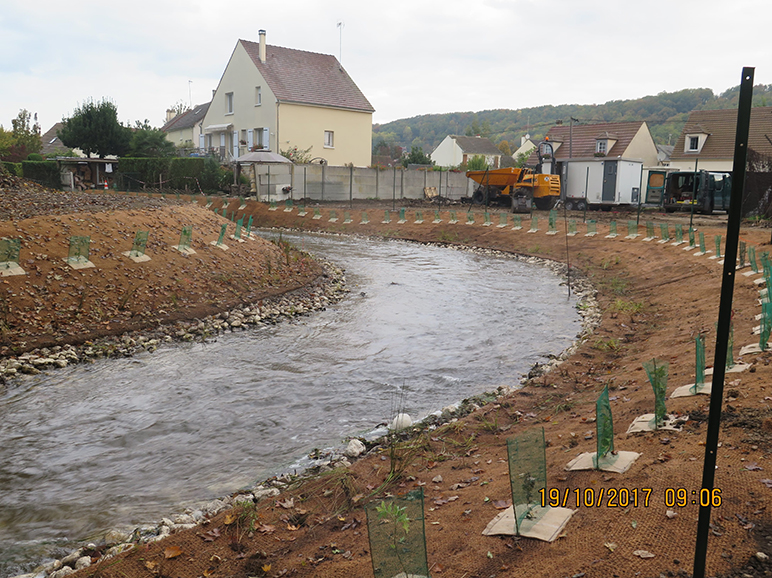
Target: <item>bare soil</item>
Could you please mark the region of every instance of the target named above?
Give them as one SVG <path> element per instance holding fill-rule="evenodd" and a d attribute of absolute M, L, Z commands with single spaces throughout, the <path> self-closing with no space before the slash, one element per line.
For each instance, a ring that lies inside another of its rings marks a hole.
<path fill-rule="evenodd" d="M 297 228 L 483 247 L 565 261 L 568 244 L 571 268 L 593 282 L 603 314 L 601 324 L 567 361 L 549 373 L 530 380 L 521 390 L 501 397 L 460 419 L 402 441 L 391 458 L 388 447 L 377 447 L 350 466 L 293 483 L 281 496 L 217 515 L 201 526 L 134 549 L 81 571 L 81 575 L 103 578 L 175 578 L 267 576 L 372 577 L 364 503 L 421 487 L 425 490 L 426 542 L 431 576 L 438 577 L 649 577 L 689 575 L 692 567 L 698 506 L 667 507 L 668 489 L 700 490 L 709 398 L 705 396 L 667 400 L 667 412 L 691 416 L 682 431 L 624 435 L 633 418 L 653 411 L 653 393 L 641 364 L 653 358 L 669 362 L 669 391 L 694 380 L 694 336 L 706 333 L 708 358 L 712 360 L 722 269 L 716 262 L 668 244 L 623 239 L 628 214 L 590 214 L 602 219 L 597 237 L 585 237 L 580 212 L 568 216 L 579 220 L 579 235 L 566 240 L 563 219 L 558 220 L 558 235 L 546 236 L 547 213 L 539 213 L 541 231 L 531 234 L 506 228 L 483 226 L 482 209 L 475 208 L 475 225 L 464 225 L 467 206 L 459 209 L 459 224 L 448 224 L 448 209 L 441 209 L 442 223 L 432 224 L 433 206 L 409 208 L 406 224 L 380 223 L 391 203 L 319 208 L 323 218 L 314 221 L 312 206 L 305 217 L 251 201 L 242 213 L 254 215 L 256 226 Z M 28 218 L 0 223 L 0 236 L 22 236 L 22 263 L 31 275 L 3 280 L 4 300 L 14 316 L 4 349 L 97 334 L 176 315 L 197 315 L 303 282 L 318 272 L 312 262 L 281 270 L 275 284 L 258 255 L 273 251 L 271 244 L 238 246 L 225 253 L 206 246 L 225 221 L 200 207 L 169 204 L 168 208 Z M 772 356 L 766 353 L 745 358 L 754 367 L 741 374 L 728 374 L 716 480 L 723 502 L 713 509 L 707 568 L 710 576 L 768 576 L 772 568 L 753 556 L 760 551 L 772 554 L 771 490 L 765 482 L 772 467 Z M 510 497 L 506 439 L 534 427 L 545 430 L 548 486 L 562 491 L 615 489 L 651 489 L 650 501 L 633 506 L 567 504 L 577 510 L 563 535 L 553 543 L 507 537 L 485 537 L 480 533 Z M 579 453 L 595 450 L 595 400 L 605 384 L 611 390 L 616 449 L 642 453 L 627 474 L 564 471 L 565 464 Z M 737 274 L 734 298 L 735 349 L 758 340 L 751 332 L 759 309 L 754 279 Z M 61 261 L 69 234 L 91 234 L 97 270 L 72 272 Z M 151 228 L 153 262 L 140 267 L 118 256 L 129 247 L 136 228 Z M 184 258 L 168 246 L 177 241 L 182 224 L 192 224 L 198 257 Z M 724 234 L 726 216 L 697 219 L 711 251 L 715 234 Z M 744 226 L 742 239 L 768 251 L 769 231 Z M 607 240 L 606 217 L 619 219 L 620 238 Z M 128 314 L 119 307 L 122 297 L 138 286 Z M 393 464 L 403 470 L 394 483 L 383 486 Z M 688 223 L 689 215 L 666 215 L 672 236 L 672 222 Z M 665 215 L 646 213 L 642 220 L 661 222 Z M 423 211 L 424 224 L 415 224 L 414 210 Z M 329 210 L 338 212 L 339 222 L 329 223 Z M 655 555 L 648 559 L 633 554 L 641 549 Z M 352 224 L 343 224 L 344 211 L 351 211 Z M 362 224 L 362 210 L 368 211 L 370 224 Z"/>

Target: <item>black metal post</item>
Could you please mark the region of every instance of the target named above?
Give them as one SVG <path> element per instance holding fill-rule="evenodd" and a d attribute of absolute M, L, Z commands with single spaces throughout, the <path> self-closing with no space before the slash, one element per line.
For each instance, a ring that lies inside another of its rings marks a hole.
<path fill-rule="evenodd" d="M 741 216 L 741 208 L 746 170 L 748 139 L 752 103 L 754 68 L 744 66 L 741 79 L 734 154 L 732 188 L 728 220 L 715 353 L 714 354 L 714 372 L 713 376 L 701 491 L 696 498 L 700 505 L 694 563 L 693 578 L 704 578 L 709 532 L 712 500 L 714 496 L 714 482 L 725 374 L 725 360 L 727 355 L 731 318 L 734 283 Z"/>
<path fill-rule="evenodd" d="M 269 204 L 270 202 L 270 165 L 267 165 L 267 185 L 268 199 Z"/>
<path fill-rule="evenodd" d="M 350 169 L 350 189 L 349 193 L 350 199 L 350 208 L 353 208 L 353 164 L 349 167 Z"/>

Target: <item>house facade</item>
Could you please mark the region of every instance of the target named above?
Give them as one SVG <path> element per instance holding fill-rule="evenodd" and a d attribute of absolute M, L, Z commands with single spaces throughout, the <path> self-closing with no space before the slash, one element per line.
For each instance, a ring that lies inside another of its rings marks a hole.
<path fill-rule="evenodd" d="M 166 134 L 166 138 L 178 147 L 189 148 L 203 148 L 203 143 L 201 138 L 203 134 L 203 126 L 204 118 L 209 108 L 210 103 L 206 103 L 201 105 L 197 105 L 192 109 L 178 115 L 172 116 L 173 111 L 167 111 L 167 123 L 161 128 Z"/>
<path fill-rule="evenodd" d="M 633 122 L 625 122 L 567 126 L 559 125 L 551 127 L 545 138 L 552 143 L 555 161 L 559 162 L 572 158 L 595 157 L 618 157 L 642 160 L 645 167 L 658 165 L 658 150 L 647 124 L 641 120 Z M 535 150 L 528 159 L 528 166 L 533 166 L 538 162 Z"/>
<path fill-rule="evenodd" d="M 473 137 L 454 135 L 448 135 L 435 149 L 430 155 L 436 165 L 444 167 L 454 167 L 465 164 L 475 156 L 481 155 L 485 157 L 486 162 L 490 168 L 499 168 L 502 153 L 489 139 L 477 136 Z"/>
<path fill-rule="evenodd" d="M 334 56 L 267 45 L 265 31 L 260 30 L 258 43 L 242 40 L 238 41 L 215 92 L 202 126 L 201 148 L 216 150 L 223 159 L 232 159 L 252 150 L 267 149 L 277 152 L 295 147 L 304 150 L 309 149 L 312 157 L 332 165 L 369 166 L 371 158 L 372 138 L 372 115 L 374 109 Z"/>
<path fill-rule="evenodd" d="M 724 110 L 714 110 L 692 111 L 671 153 L 670 166 L 683 170 L 695 170 L 695 162 L 699 170 L 718 171 L 732 171 L 737 117 L 737 109 L 728 109 Z M 772 107 L 758 107 L 751 110 L 748 149 L 764 155 L 772 156 L 772 143 L 767 135 L 772 135 Z"/>

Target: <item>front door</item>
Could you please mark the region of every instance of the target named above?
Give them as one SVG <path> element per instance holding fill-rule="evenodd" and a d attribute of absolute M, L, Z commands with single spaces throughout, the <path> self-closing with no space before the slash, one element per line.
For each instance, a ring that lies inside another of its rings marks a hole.
<path fill-rule="evenodd" d="M 617 171 L 617 161 L 604 161 L 603 183 L 602 192 L 602 202 L 614 202 L 616 195 Z"/>

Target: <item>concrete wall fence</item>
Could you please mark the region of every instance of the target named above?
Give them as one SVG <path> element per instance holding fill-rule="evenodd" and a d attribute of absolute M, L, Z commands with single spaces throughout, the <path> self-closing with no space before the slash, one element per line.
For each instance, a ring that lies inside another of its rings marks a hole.
<path fill-rule="evenodd" d="M 381 169 L 316 165 L 254 165 L 254 174 L 250 168 L 243 168 L 245 174 L 252 177 L 252 194 L 257 194 L 259 201 L 308 198 L 319 201 L 347 201 L 351 199 L 423 199 L 425 188 L 433 188 L 444 198 L 456 199 L 471 195 L 474 183 L 461 172 L 436 171 L 417 169 Z M 292 186 L 292 192 L 288 195 L 281 191 L 286 186 Z"/>

